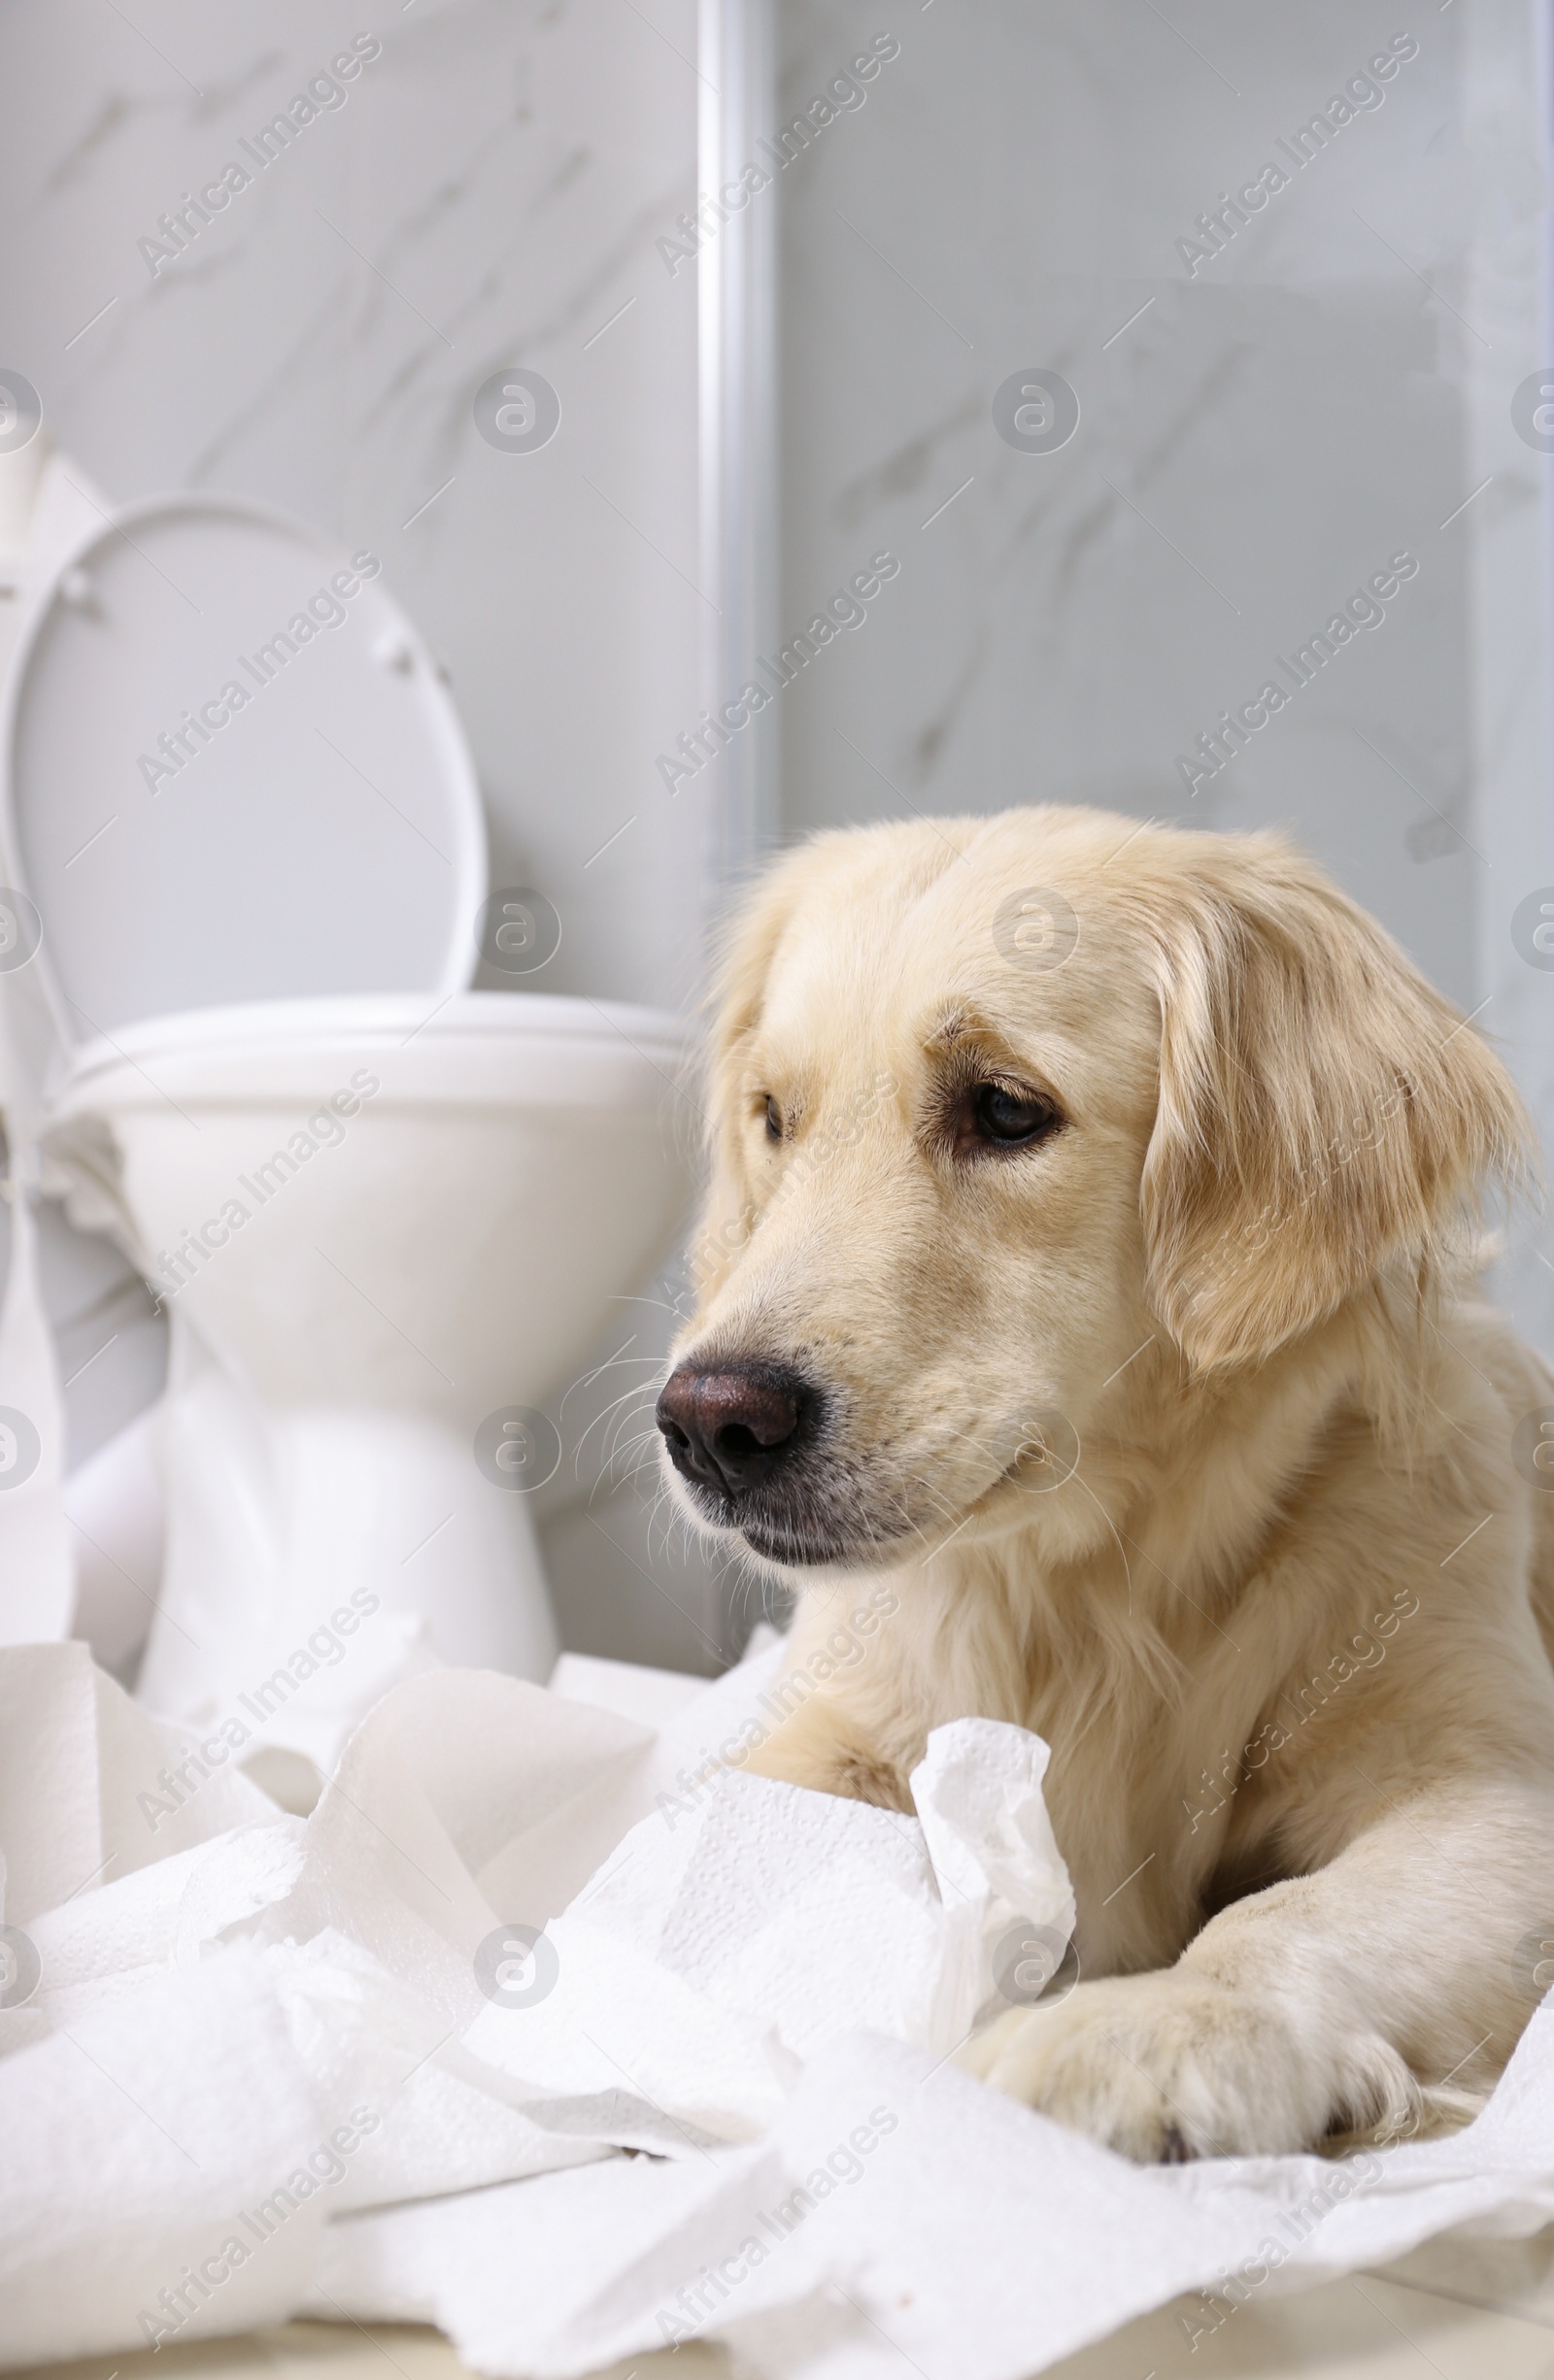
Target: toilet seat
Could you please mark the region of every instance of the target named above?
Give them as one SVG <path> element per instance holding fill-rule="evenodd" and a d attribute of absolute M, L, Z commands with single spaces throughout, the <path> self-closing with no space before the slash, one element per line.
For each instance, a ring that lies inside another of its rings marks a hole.
<path fill-rule="evenodd" d="M 132 506 L 95 526 L 59 567 L 26 623 L 0 711 L 0 823 L 8 881 L 36 904 L 44 934 L 35 960 L 65 1046 L 74 1050 L 147 1018 L 269 1006 L 348 993 L 422 994 L 423 1005 L 463 989 L 477 962 L 472 924 L 487 888 L 486 837 L 475 771 L 457 717 L 421 637 L 384 589 L 378 557 L 359 550 L 351 559 L 311 530 L 256 505 L 181 495 Z"/>

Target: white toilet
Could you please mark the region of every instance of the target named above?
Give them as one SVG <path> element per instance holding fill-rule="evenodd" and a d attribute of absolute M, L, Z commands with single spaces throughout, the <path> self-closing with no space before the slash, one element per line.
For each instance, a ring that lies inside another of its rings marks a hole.
<path fill-rule="evenodd" d="M 153 1706 L 199 1726 L 262 1718 L 266 1741 L 329 1759 L 349 1719 L 396 1676 L 431 1658 L 545 1677 L 557 1650 L 529 1514 L 530 1493 L 565 1457 L 564 1391 L 612 1313 L 670 1245 L 688 1194 L 686 1134 L 674 1112 L 682 1033 L 666 1015 L 532 990 L 468 991 L 480 951 L 519 970 L 545 954 L 543 904 L 490 905 L 479 791 L 456 716 L 421 639 L 386 594 L 373 555 L 345 556 L 298 525 L 241 503 L 180 498 L 131 508 L 94 530 L 53 578 L 18 647 L 0 723 L 0 832 L 21 944 L 42 924 L 34 955 L 0 954 L 12 1032 L 40 1052 L 44 1148 L 70 1171 L 83 1211 L 119 1212 L 172 1321 L 172 1363 L 158 1447 L 167 1505 L 167 1559 L 139 1690 Z"/>

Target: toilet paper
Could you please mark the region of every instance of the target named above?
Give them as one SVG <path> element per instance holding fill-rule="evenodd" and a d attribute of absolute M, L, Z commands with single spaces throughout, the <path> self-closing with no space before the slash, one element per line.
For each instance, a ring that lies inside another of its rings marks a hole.
<path fill-rule="evenodd" d="M 72 1624 L 75 1585 L 60 1492 L 64 1466 L 64 1405 L 51 1333 L 43 1305 L 32 1200 L 37 1170 L 35 1151 L 12 1147 L 4 1191 L 10 1215 L 10 1255 L 0 1305 L 0 1644 L 63 1638 Z M 6 895 L 0 890 L 0 936 L 7 924 Z"/>
<path fill-rule="evenodd" d="M 912 1783 L 914 1811 L 888 1812 L 719 1767 L 788 1657 L 780 1645 L 698 1693 L 648 1693 L 640 1721 L 614 1680 L 607 1707 L 488 1673 L 434 1671 L 393 1689 L 355 1732 L 310 1818 L 287 1815 L 230 1763 L 132 1705 L 75 1644 L 0 1650 L 0 1837 L 9 1858 L 0 1963 L 0 2130 L 14 2186 L 0 2197 L 0 2353 L 10 2364 L 190 2339 L 299 2314 L 439 2322 L 474 2369 L 563 2379 L 669 2343 L 716 2337 L 770 2380 L 895 2379 L 904 2353 L 929 2380 L 1026 2375 L 1184 2288 L 1276 2289 L 1394 2255 L 1463 2220 L 1526 2230 L 1554 2216 L 1554 2008 L 1536 2017 L 1488 2110 L 1458 2137 L 1331 2160 L 1294 2157 L 1140 2170 L 965 2077 L 951 2055 L 997 1991 L 997 1948 L 1016 1920 L 1068 1931 L 1073 1902 L 1041 1797 L 1047 1747 L 1019 1728 L 973 1719 L 935 1731 Z"/>
<path fill-rule="evenodd" d="M 320 2314 L 439 2322 L 472 2369 L 530 2380 L 562 2380 L 693 2338 L 718 2338 L 765 2380 L 896 2380 L 911 2365 L 929 2380 L 1023 2380 L 1139 2314 L 1192 2290 L 1219 2294 L 1183 2323 L 1206 2335 L 1246 2299 L 1387 2261 L 1453 2223 L 1522 2232 L 1554 2216 L 1554 2014 L 1536 2019 L 1500 2092 L 1528 2120 L 1517 2144 L 1478 2132 L 1334 2162 L 1312 2157 L 1140 2169 L 901 2044 L 871 2035 L 841 2037 L 814 2059 L 762 2141 L 695 2162 L 596 2168 L 348 2219 L 327 2233 L 310 2304 Z M 1542 2127 L 1542 2146 L 1528 2162 L 1529 2133 Z"/>

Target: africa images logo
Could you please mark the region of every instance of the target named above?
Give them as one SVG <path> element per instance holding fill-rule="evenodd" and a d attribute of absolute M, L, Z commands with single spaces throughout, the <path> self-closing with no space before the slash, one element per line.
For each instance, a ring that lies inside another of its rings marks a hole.
<path fill-rule="evenodd" d="M 383 564 L 366 550 L 353 555 L 350 569 L 338 571 L 309 598 L 309 602 L 251 655 L 237 654 L 234 664 L 253 682 L 248 687 L 235 675 L 210 699 L 200 704 L 197 717 L 186 708 L 179 722 L 156 737 L 152 751 L 136 755 L 143 781 L 154 795 L 161 790 L 161 780 L 174 778 L 277 678 L 282 670 L 326 629 L 344 626 L 349 616 L 345 607 L 365 583 L 378 575 Z"/>

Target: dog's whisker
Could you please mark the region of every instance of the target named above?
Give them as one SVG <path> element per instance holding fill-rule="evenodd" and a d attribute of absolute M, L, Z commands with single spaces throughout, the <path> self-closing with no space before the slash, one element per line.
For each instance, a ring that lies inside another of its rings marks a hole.
<path fill-rule="evenodd" d="M 651 1408 L 640 1407 L 621 1412 L 613 1422 L 601 1451 L 605 1467 L 612 1467 L 625 1455 L 636 1449 L 657 1447 L 660 1439 L 656 1423 L 650 1420 L 628 1439 L 623 1434 Z"/>
<path fill-rule="evenodd" d="M 561 1396 L 557 1419 L 564 1418 L 566 1406 L 572 1395 L 582 1390 L 588 1389 L 607 1372 L 620 1366 L 626 1360 L 625 1352 L 634 1342 L 637 1333 L 632 1333 L 612 1355 L 573 1381 Z M 628 1360 L 636 1362 L 657 1359 L 652 1358 L 635 1358 Z"/>
<path fill-rule="evenodd" d="M 620 1408 L 630 1404 L 633 1399 L 652 1397 L 653 1390 L 651 1385 L 635 1384 L 603 1407 L 589 1423 L 578 1439 L 576 1452 L 579 1457 L 583 1448 L 593 1429 L 607 1422 Z M 643 1411 L 649 1409 L 644 1402 Z"/>
<path fill-rule="evenodd" d="M 636 1450 L 645 1450 L 656 1456 L 661 1440 L 656 1425 L 650 1422 L 630 1438 L 623 1440 L 617 1432 L 610 1442 L 610 1458 L 612 1462 L 625 1457 Z M 621 1420 L 620 1427 L 624 1429 L 634 1417 L 625 1414 Z"/>

